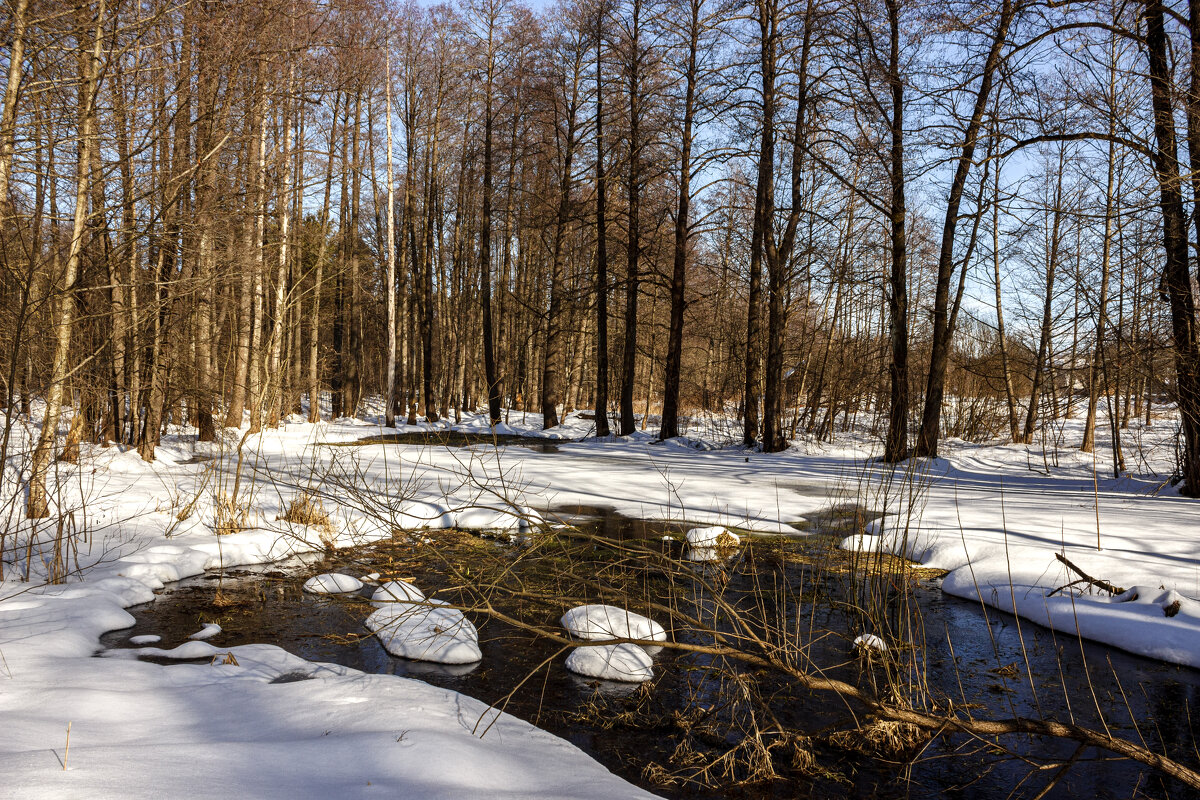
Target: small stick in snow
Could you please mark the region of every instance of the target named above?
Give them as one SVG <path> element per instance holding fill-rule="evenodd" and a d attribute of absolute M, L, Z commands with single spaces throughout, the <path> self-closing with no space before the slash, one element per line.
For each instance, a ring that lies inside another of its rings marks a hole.
<path fill-rule="evenodd" d="M 71 720 L 68 723 L 66 738 L 66 743 L 63 760 L 63 771 L 67 771 L 67 765 L 69 754 L 69 743 L 71 728 Z"/>
<path fill-rule="evenodd" d="M 1060 553 L 1055 552 L 1055 558 L 1069 569 L 1080 576 L 1080 580 L 1074 581 L 1050 592 L 1048 596 L 1052 596 L 1066 588 L 1082 582 L 1106 591 L 1115 596 L 1125 593 L 1125 589 L 1114 585 L 1106 580 L 1094 578 L 1090 576 Z"/>

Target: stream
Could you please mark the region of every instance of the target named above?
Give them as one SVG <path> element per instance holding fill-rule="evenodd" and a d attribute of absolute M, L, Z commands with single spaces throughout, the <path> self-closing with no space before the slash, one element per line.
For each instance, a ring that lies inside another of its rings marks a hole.
<path fill-rule="evenodd" d="M 219 647 L 268 642 L 310 660 L 414 678 L 477 697 L 567 739 L 628 780 L 669 798 L 913 797 L 938 796 L 970 798 L 1036 797 L 1059 770 L 1032 771 L 1022 756 L 1066 760 L 1076 751 L 1072 743 L 1008 736 L 1006 754 L 989 742 L 945 735 L 901 753 L 878 751 L 838 732 L 852 728 L 855 709 L 831 694 L 812 693 L 756 668 L 720 662 L 713 656 L 665 649 L 655 655 L 655 680 L 643 686 L 594 681 L 567 672 L 558 645 L 502 621 L 467 612 L 479 629 L 483 661 L 455 668 L 392 657 L 361 624 L 372 608 L 363 597 L 305 594 L 303 579 L 322 572 L 375 573 L 412 581 L 427 592 L 468 607 L 479 598 L 469 581 L 494 582 L 516 575 L 530 596 L 494 592 L 488 597 L 502 613 L 553 628 L 565 607 L 539 598 L 587 592 L 577 575 L 593 577 L 691 613 L 713 609 L 715 585 L 728 603 L 798 627 L 803 656 L 829 676 L 864 686 L 884 678 L 889 666 L 856 656 L 850 642 L 862 628 L 862 614 L 847 610 L 869 582 L 888 609 L 876 621 L 919 643 L 889 671 L 922 676 L 930 697 L 987 718 L 1039 717 L 1100 727 L 1099 705 L 1109 730 L 1196 767 L 1200 724 L 1200 673 L 1072 638 L 941 593 L 936 573 L 880 571 L 873 583 L 831 545 L 853 520 L 853 509 L 833 508 L 815 520 L 814 535 L 803 539 L 751 540 L 728 561 L 693 566 L 680 559 L 679 525 L 625 518 L 601 507 L 555 508 L 548 516 L 572 527 L 551 532 L 555 541 L 542 552 L 529 543 L 448 530 L 251 569 L 212 573 L 169 586 L 154 602 L 130 609 L 136 625 L 104 635 L 104 648 L 130 647 L 133 635 L 158 634 L 165 649 L 181 644 L 205 622 L 218 622 L 224 630 L 210 642 Z M 1047 797 L 1199 797 L 1129 762 L 1088 749 L 1048 792 Z M 715 766 L 707 781 L 683 780 L 698 765 L 737 745 L 749 720 L 761 722 L 764 707 L 787 730 L 800 733 L 808 760 L 776 758 L 778 778 L 735 784 L 756 777 L 735 766 L 723 775 Z M 614 555 L 625 542 L 664 554 L 680 567 L 665 574 L 647 556 Z M 674 640 L 702 644 L 712 639 L 678 630 Z"/>

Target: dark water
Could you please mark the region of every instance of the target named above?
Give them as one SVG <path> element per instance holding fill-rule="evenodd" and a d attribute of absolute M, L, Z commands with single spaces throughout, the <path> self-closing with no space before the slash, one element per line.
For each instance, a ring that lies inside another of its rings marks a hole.
<path fill-rule="evenodd" d="M 768 618 L 799 620 L 803 658 L 827 675 L 861 685 L 881 681 L 886 669 L 856 659 L 849 641 L 862 629 L 861 615 L 844 609 L 864 589 L 856 566 L 813 559 L 823 540 L 749 544 L 728 563 L 660 571 L 647 551 L 679 557 L 679 543 L 659 541 L 679 527 L 623 518 L 600 509 L 575 507 L 559 513 L 588 534 L 610 540 L 569 542 L 533 557 L 534 549 L 454 531 L 430 533 L 431 544 L 382 545 L 331 554 L 311 564 L 193 579 L 134 610 L 135 627 L 105 636 L 104 645 L 121 648 L 133 634 L 160 633 L 163 648 L 181 644 L 207 620 L 224 626 L 214 645 L 272 642 L 310 660 L 334 662 L 370 672 L 401 674 L 473 695 L 565 737 L 626 778 L 664 796 L 713 798 L 870 797 L 1034 798 L 1057 776 L 1058 768 L 1033 770 L 1024 758 L 1053 763 L 1076 755 L 1072 743 L 1007 736 L 1005 754 L 991 743 L 947 735 L 905 752 L 883 752 L 848 744 L 838 733 L 852 727 L 856 708 L 829 694 L 810 693 L 765 672 L 705 655 L 663 650 L 655 656 L 656 679 L 642 687 L 583 679 L 566 671 L 558 645 L 500 621 L 474 614 L 484 658 L 478 665 L 447 667 L 391 657 L 361 626 L 371 609 L 364 599 L 307 595 L 299 589 L 304 577 L 329 570 L 407 579 L 449 601 L 471 605 L 474 581 L 517 575 L 525 597 L 496 592 L 489 597 L 503 613 L 552 628 L 568 604 L 545 602 L 539 596 L 573 596 L 583 586 L 571 574 L 628 588 L 632 608 L 643 598 L 666 599 L 686 614 L 713 610 L 715 586 L 726 602 Z M 950 702 L 983 718 L 1036 717 L 1111 729 L 1196 767 L 1200 674 L 1061 635 L 941 594 L 933 576 L 917 574 L 872 624 L 886 639 L 899 632 L 924 643 L 899 661 L 925 676 L 932 701 Z M 1082 752 L 1046 797 L 1198 797 L 1131 764 L 1090 750 Z M 764 708 L 785 729 L 805 734 L 804 747 L 817 766 L 791 770 L 784 743 L 777 746 L 776 779 L 730 786 L 749 777 L 744 768 L 710 770 L 706 787 L 695 780 L 696 769 L 737 744 L 752 717 L 765 729 Z M 833 530 L 851 523 L 852 514 L 835 508 L 817 526 Z M 711 638 L 678 631 L 672 638 L 694 644 L 711 643 Z M 629 560 L 612 554 L 626 542 L 643 547 Z M 904 614 L 903 596 L 915 598 L 919 615 Z M 886 596 L 889 578 L 885 574 L 873 591 Z M 732 631 L 727 620 L 718 620 L 719 630 Z"/>
<path fill-rule="evenodd" d="M 545 454 L 558 452 L 559 445 L 570 440 L 553 439 L 515 434 L 480 433 L 449 430 L 423 430 L 419 431 L 373 435 L 349 442 L 330 443 L 329 445 L 342 447 L 385 444 L 426 445 L 453 447 L 465 447 L 477 445 L 502 446 L 523 446 Z"/>

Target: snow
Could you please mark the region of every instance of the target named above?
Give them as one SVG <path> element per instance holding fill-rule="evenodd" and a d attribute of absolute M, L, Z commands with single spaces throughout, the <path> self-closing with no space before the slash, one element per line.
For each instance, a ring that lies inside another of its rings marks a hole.
<path fill-rule="evenodd" d="M 194 640 L 206 640 L 214 637 L 222 632 L 222 627 L 216 623 L 205 623 L 201 630 L 191 634 L 188 638 Z"/>
<path fill-rule="evenodd" d="M 487 506 L 474 506 L 453 511 L 454 527 L 462 529 L 486 531 L 509 531 L 525 533 L 531 530 L 543 522 L 541 515 L 535 509 L 519 506 L 510 508 Z"/>
<path fill-rule="evenodd" d="M 632 518 L 806 536 L 806 521 L 832 506 L 856 501 L 881 521 L 845 538 L 847 549 L 888 552 L 945 571 L 944 591 L 1020 615 L 1033 622 L 1168 662 L 1200 668 L 1200 505 L 1164 484 L 1173 466 L 1174 419 L 1165 416 L 1150 428 L 1135 420 L 1124 434 L 1130 472 L 1113 478 L 1106 420 L 1097 426 L 1097 454 L 1079 453 L 1080 420 L 1068 420 L 1034 445 L 942 443 L 941 458 L 880 465 L 878 443 L 863 433 L 840 434 L 837 443 L 802 443 L 770 456 L 719 443 L 740 438 L 735 425 L 719 419 L 685 439 L 656 445 L 652 432 L 580 442 L 594 424 L 575 413 L 547 435 L 559 452 L 517 447 L 448 448 L 390 444 L 337 447 L 385 431 L 378 416 L 313 425 L 295 419 L 247 439 L 237 504 L 246 512 L 243 530 L 217 537 L 218 512 L 233 487 L 240 431 L 226 431 L 223 442 L 196 451 L 192 431 L 171 428 L 151 464 L 126 447 L 84 447 L 80 465 L 55 464 L 50 487 L 55 512 L 86 520 L 87 530 L 62 582 L 50 583 L 56 520 L 24 520 L 21 482 L 11 470 L 0 484 L 0 543 L 0 775 L 24 797 L 341 796 L 601 798 L 650 796 L 612 775 L 574 746 L 462 695 L 411 680 L 310 663 L 263 644 L 223 648 L 196 639 L 177 647 L 97 652 L 101 635 L 133 624 L 126 607 L 152 601 L 165 584 L 205 572 L 405 536 L 408 528 L 472 527 L 531 533 L 537 509 L 601 505 Z M 473 624 L 438 602 L 415 606 L 407 595 L 375 611 L 379 630 L 400 648 L 418 647 L 408 635 L 425 625 L 427 654 L 474 655 Z M 607 612 L 568 611 L 562 623 L 579 638 L 666 640 L 662 627 L 614 606 Z M 331 515 L 331 526 L 302 526 L 277 519 L 304 490 L 314 491 Z M 1081 587 L 1055 592 L 1078 578 L 1054 557 L 1058 552 L 1087 573 L 1130 590 L 1117 597 Z M 513 412 L 499 431 L 538 436 L 539 416 Z M 10 452 L 29 452 L 38 427 L 19 420 Z M 462 430 L 487 431 L 482 415 L 463 415 Z M 67 722 L 72 724 L 69 769 L 60 764 Z M 575 648 L 581 660 L 606 652 L 594 646 Z M 167 665 L 136 660 L 142 654 L 182 663 Z M 275 684 L 270 681 L 299 674 L 310 679 Z"/>
<path fill-rule="evenodd" d="M 363 587 L 362 581 L 352 576 L 338 573 L 325 573 L 308 578 L 303 585 L 303 590 L 310 593 L 323 594 L 335 594 L 356 593 Z"/>
<path fill-rule="evenodd" d="M 666 632 L 660 624 L 642 615 L 610 605 L 590 604 L 573 608 L 562 616 L 560 622 L 576 638 L 588 640 L 623 639 L 634 639 L 652 641 L 666 641 Z"/>
<path fill-rule="evenodd" d="M 481 661 L 482 655 L 478 643 L 477 629 L 459 610 L 446 607 L 443 601 L 432 599 L 425 605 L 403 603 L 387 605 L 376 609 L 365 622 L 366 627 L 375 633 L 387 651 L 393 655 L 419 661 L 427 661 L 445 664 L 466 664 Z"/>
<path fill-rule="evenodd" d="M 685 549 L 683 556 L 684 560 L 692 562 L 701 563 L 719 562 L 725 560 L 721 551 L 714 547 L 689 547 Z"/>
<path fill-rule="evenodd" d="M 878 635 L 867 633 L 861 634 L 854 639 L 852 645 L 855 650 L 864 651 L 871 650 L 886 653 L 888 650 L 888 646 Z"/>
<path fill-rule="evenodd" d="M 686 540 L 689 547 L 696 548 L 722 548 L 735 547 L 740 543 L 740 539 L 736 534 L 722 526 L 709 526 L 705 527 L 694 528 L 686 532 Z"/>
<path fill-rule="evenodd" d="M 606 680 L 628 682 L 643 682 L 653 679 L 652 659 L 642 647 L 629 643 L 612 645 L 586 646 L 576 647 L 566 659 L 566 669 L 581 675 Z"/>
<path fill-rule="evenodd" d="M 160 642 L 162 638 L 160 635 L 152 634 L 131 636 L 128 641 L 134 645 L 143 645 L 154 644 Z"/>
<path fill-rule="evenodd" d="M 371 604 L 377 608 L 387 607 L 397 603 L 419 603 L 425 601 L 425 595 L 416 587 L 410 583 L 400 580 L 392 580 L 384 583 L 377 587 L 372 595 Z"/>

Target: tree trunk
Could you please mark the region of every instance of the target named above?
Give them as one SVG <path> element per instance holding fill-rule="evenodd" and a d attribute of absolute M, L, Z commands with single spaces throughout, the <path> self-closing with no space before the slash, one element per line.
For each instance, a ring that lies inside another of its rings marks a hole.
<path fill-rule="evenodd" d="M 963 143 L 949 191 L 943 225 L 935 288 L 933 323 L 929 370 L 927 375 L 925 404 L 915 452 L 919 457 L 937 458 L 945 380 L 953 331 L 950 321 L 950 285 L 955 267 L 954 248 L 962 197 L 996 72 L 1002 60 L 1002 53 L 1015 12 L 1014 0 L 1002 0 L 997 27 L 982 72 L 971 117 L 966 128 Z"/>
<path fill-rule="evenodd" d="M 605 176 L 604 97 L 602 49 L 604 39 L 602 33 L 604 4 L 598 4 L 596 24 L 596 173 L 596 228 L 597 242 L 595 276 L 596 308 L 596 358 L 594 404 L 595 430 L 598 438 L 610 435 L 608 412 L 608 311 L 607 211 L 606 204 L 607 181 Z"/>
<path fill-rule="evenodd" d="M 887 435 L 885 441 L 884 460 L 893 464 L 908 457 L 909 378 L 908 357 L 908 295 L 907 288 L 906 193 L 904 163 L 904 83 L 900 74 L 900 45 L 899 0 L 886 0 L 889 28 L 889 52 L 888 75 L 892 104 L 890 163 L 891 200 L 890 204 L 891 264 L 889 279 L 888 309 L 891 358 L 889 366 L 890 394 Z"/>
<path fill-rule="evenodd" d="M 1146 4 L 1146 42 L 1154 119 L 1155 145 L 1153 163 L 1160 191 L 1160 204 L 1163 217 L 1165 262 L 1161 284 L 1170 304 L 1176 373 L 1176 391 L 1181 417 L 1183 492 L 1190 496 L 1200 496 L 1200 344 L 1197 340 L 1195 300 L 1188 268 L 1189 248 L 1178 161 L 1172 102 L 1171 75 L 1167 54 L 1167 39 L 1164 28 L 1164 8 L 1160 0 L 1149 0 Z M 1193 31 L 1200 23 L 1200 15 L 1193 9 Z"/>
<path fill-rule="evenodd" d="M 40 435 L 31 460 L 29 493 L 26 511 L 28 518 L 43 518 L 49 516 L 46 482 L 46 474 L 54 448 L 69 365 L 75 308 L 75 285 L 80 269 L 90 190 L 91 162 L 91 139 L 95 132 L 97 90 L 103 46 L 104 19 L 106 8 L 105 0 L 99 0 L 93 31 L 93 45 L 89 53 L 82 54 L 86 60 L 84 79 L 78 93 L 79 142 L 77 162 L 75 202 L 72 236 L 53 328 L 54 353 L 49 384 L 46 393 L 46 410 Z"/>
<path fill-rule="evenodd" d="M 700 14 L 704 0 L 690 0 L 691 19 L 689 24 L 688 55 L 684 77 L 685 83 L 684 114 L 681 138 L 679 184 L 674 231 L 673 267 L 670 288 L 670 317 L 667 354 L 665 368 L 663 402 L 659 438 L 665 440 L 679 435 L 679 407 L 686 282 L 687 250 L 690 231 L 689 208 L 691 196 L 692 146 L 696 88 L 698 77 L 698 55 L 700 31 Z"/>

